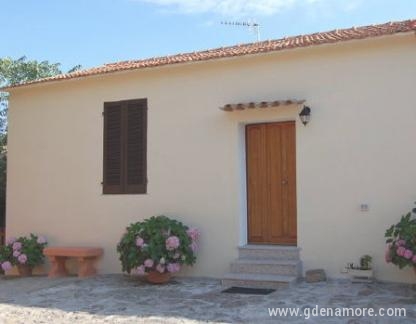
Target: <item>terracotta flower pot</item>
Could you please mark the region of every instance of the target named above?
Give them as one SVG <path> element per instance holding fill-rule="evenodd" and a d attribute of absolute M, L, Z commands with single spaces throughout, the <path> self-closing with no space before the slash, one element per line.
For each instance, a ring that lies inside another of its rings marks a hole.
<path fill-rule="evenodd" d="M 29 265 L 23 264 L 19 264 L 21 265 L 17 265 L 19 275 L 23 277 L 27 277 L 32 276 L 33 267 Z"/>
<path fill-rule="evenodd" d="M 159 271 L 152 271 L 148 273 L 147 277 L 146 277 L 148 282 L 154 284 L 163 284 L 168 283 L 171 277 L 171 273 L 167 272 L 163 273 L 157 272 Z"/>

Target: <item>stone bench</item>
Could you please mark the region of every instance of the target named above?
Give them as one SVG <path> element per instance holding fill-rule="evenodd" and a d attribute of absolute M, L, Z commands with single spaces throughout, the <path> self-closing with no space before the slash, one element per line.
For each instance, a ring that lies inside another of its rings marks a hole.
<path fill-rule="evenodd" d="M 68 276 L 68 272 L 65 265 L 67 258 L 76 258 L 78 261 L 78 277 L 82 278 L 91 276 L 95 275 L 97 271 L 94 264 L 97 258 L 103 254 L 103 249 L 94 247 L 48 247 L 43 249 L 43 254 L 48 258 L 51 263 L 51 268 L 47 276 L 51 278 L 56 277 L 61 277 Z"/>

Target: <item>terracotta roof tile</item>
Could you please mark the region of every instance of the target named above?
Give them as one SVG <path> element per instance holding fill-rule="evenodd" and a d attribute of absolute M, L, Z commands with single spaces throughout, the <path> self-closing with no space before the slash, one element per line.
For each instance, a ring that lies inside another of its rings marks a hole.
<path fill-rule="evenodd" d="M 220 109 L 227 112 L 240 111 L 238 110 L 254 109 L 275 108 L 275 107 L 293 105 L 300 105 L 306 102 L 304 101 L 306 100 L 288 99 L 286 100 L 265 101 L 259 102 L 252 102 L 232 104 L 226 104 L 223 106 L 218 109 Z"/>
<path fill-rule="evenodd" d="M 167 65 L 211 60 L 216 59 L 272 52 L 281 50 L 306 47 L 352 40 L 371 38 L 408 32 L 416 31 L 416 19 L 396 22 L 390 22 L 382 24 L 359 27 L 355 27 L 311 34 L 307 35 L 301 35 L 279 39 L 212 49 L 203 51 L 179 54 L 168 56 L 151 58 L 139 60 L 132 60 L 106 64 L 101 66 L 37 80 L 3 88 L 5 90 L 18 87 L 47 82 L 64 80 L 123 71 L 162 66 Z"/>

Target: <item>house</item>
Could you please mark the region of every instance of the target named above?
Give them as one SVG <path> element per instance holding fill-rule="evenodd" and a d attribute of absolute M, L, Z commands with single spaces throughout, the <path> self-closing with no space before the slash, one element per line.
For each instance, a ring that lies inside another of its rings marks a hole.
<path fill-rule="evenodd" d="M 128 224 L 154 215 L 165 214 L 202 230 L 198 263 L 183 274 L 233 279 L 229 266 L 244 268 L 244 261 L 251 260 L 258 265 L 274 257 L 274 252 L 288 257 L 285 264 L 278 257 L 275 266 L 295 267 L 296 274 L 301 260 L 304 269 L 324 268 L 330 277 L 342 277 L 341 269 L 365 254 L 371 254 L 377 279 L 389 281 L 415 282 L 412 270 L 400 270 L 384 261 L 384 231 L 411 208 L 416 199 L 415 172 L 416 105 L 415 100 L 416 68 L 416 19 L 377 25 L 331 31 L 171 56 L 115 63 L 5 88 L 10 92 L 6 234 L 11 236 L 33 232 L 47 235 L 52 245 L 102 246 L 106 252 L 98 267 L 104 274 L 121 272 L 115 246 Z M 310 121 L 304 126 L 299 117 L 301 110 L 309 114 Z M 243 259 L 238 259 L 238 247 L 248 245 L 239 251 Z"/>

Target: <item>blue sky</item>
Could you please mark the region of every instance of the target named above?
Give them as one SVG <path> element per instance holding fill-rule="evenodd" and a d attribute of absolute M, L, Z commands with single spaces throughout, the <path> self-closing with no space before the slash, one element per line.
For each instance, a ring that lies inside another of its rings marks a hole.
<path fill-rule="evenodd" d="M 62 63 L 64 71 L 77 64 L 89 67 L 117 61 L 165 55 L 250 42 L 255 41 L 255 34 L 250 32 L 247 28 L 221 25 L 220 21 L 246 21 L 253 20 L 261 25 L 261 39 L 263 40 L 332 29 L 416 18 L 416 0 L 240 0 L 35 0 L 0 0 L 1 17 L 0 26 L 2 33 L 0 45 L 0 57 L 9 56 L 16 58 L 25 55 L 30 59 L 45 60 Z"/>

